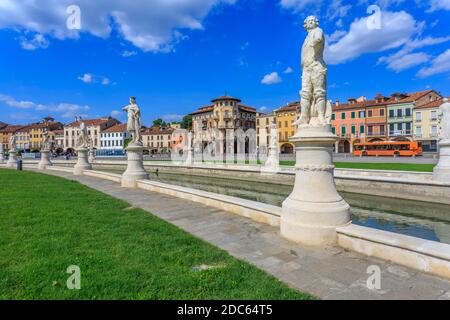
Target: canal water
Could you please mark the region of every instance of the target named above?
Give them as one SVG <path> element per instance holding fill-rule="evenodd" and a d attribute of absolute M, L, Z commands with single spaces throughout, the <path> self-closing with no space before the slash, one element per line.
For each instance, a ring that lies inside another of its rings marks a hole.
<path fill-rule="evenodd" d="M 450 205 L 443 205 L 423 202 L 347 193 L 340 193 L 352 207 L 352 219 L 354 224 L 426 239 L 450 244 Z M 276 184 L 254 182 L 208 176 L 209 177 L 183 174 L 161 173 L 156 174 L 153 169 L 150 173 L 150 180 L 197 189 L 265 203 L 281 207 L 283 201 L 293 191 L 291 186 Z M 121 173 L 121 171 L 108 169 L 108 172 Z"/>

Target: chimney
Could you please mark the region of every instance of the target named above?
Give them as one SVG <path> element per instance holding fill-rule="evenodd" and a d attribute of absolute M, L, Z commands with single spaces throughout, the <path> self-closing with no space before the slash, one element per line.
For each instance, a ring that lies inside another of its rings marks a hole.
<path fill-rule="evenodd" d="M 340 101 L 338 99 L 337 101 L 336 99 L 335 106 L 339 106 L 340 105 Z"/>

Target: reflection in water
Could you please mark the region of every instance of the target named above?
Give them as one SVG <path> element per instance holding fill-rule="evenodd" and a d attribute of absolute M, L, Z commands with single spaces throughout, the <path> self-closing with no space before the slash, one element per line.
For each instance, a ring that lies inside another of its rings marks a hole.
<path fill-rule="evenodd" d="M 356 194 L 340 193 L 352 207 L 353 223 L 360 225 L 403 234 L 421 238 L 450 244 L 450 206 L 416 201 L 403 200 Z M 185 174 L 171 174 L 159 171 L 156 175 L 154 171 L 150 173 L 150 179 L 165 183 L 183 186 L 205 191 L 232 196 L 279 206 L 293 190 L 291 186 L 272 184 L 265 182 L 253 182 L 213 177 L 198 176 Z"/>

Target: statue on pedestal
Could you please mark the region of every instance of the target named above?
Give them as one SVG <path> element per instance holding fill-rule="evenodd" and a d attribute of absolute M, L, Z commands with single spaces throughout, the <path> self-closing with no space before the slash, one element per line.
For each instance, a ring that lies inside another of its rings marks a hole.
<path fill-rule="evenodd" d="M 9 141 L 10 147 L 10 152 L 17 152 L 17 148 L 16 137 L 14 134 L 12 134 Z"/>
<path fill-rule="evenodd" d="M 43 139 L 42 148 L 44 150 L 51 150 L 51 145 L 50 138 L 47 131 L 44 131 L 43 135 Z"/>
<path fill-rule="evenodd" d="M 301 116 L 299 120 L 294 123 L 294 125 L 307 126 L 315 126 L 319 125 L 324 126 L 329 125 L 331 121 L 332 109 L 331 104 L 327 99 L 327 93 L 326 89 L 327 81 L 327 66 L 323 59 L 323 55 L 325 46 L 325 38 L 323 30 L 319 26 L 319 22 L 317 18 L 313 16 L 308 16 L 304 23 L 304 27 L 308 33 L 308 35 L 304 42 L 301 53 L 301 66 L 303 71 L 302 78 L 302 88 L 300 92 L 301 100 Z"/>
<path fill-rule="evenodd" d="M 88 131 L 86 126 L 84 122 L 80 120 L 81 121 L 79 129 L 80 132 L 78 137 L 77 144 L 77 148 L 88 148 L 89 146 L 89 142 Z"/>
<path fill-rule="evenodd" d="M 127 112 L 128 116 L 127 125 L 127 130 L 131 135 L 131 139 L 130 146 L 141 146 L 143 145 L 141 133 L 141 113 L 139 108 L 136 102 L 136 97 L 130 97 L 130 104 L 122 109 Z"/>

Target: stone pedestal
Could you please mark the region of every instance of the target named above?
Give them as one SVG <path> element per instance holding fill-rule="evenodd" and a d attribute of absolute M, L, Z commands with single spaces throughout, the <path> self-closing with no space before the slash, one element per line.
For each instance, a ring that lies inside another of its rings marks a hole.
<path fill-rule="evenodd" d="M 187 157 L 185 163 L 188 166 L 193 166 L 194 164 L 194 148 L 189 148 L 187 151 Z"/>
<path fill-rule="evenodd" d="M 91 164 L 95 161 L 95 151 L 96 150 L 93 149 L 89 150 L 89 155 L 88 159 Z"/>
<path fill-rule="evenodd" d="M 17 168 L 17 162 L 18 164 L 17 158 L 18 152 L 16 151 L 9 151 L 9 157 L 7 162 L 6 165 L 7 168 Z"/>
<path fill-rule="evenodd" d="M 337 240 L 336 228 L 350 223 L 350 207 L 337 192 L 334 180 L 334 168 L 332 157 L 333 145 L 339 139 L 331 131 L 331 125 L 325 126 L 306 126 L 300 129 L 296 135 L 290 139 L 296 145 L 296 173 L 294 189 L 290 196 L 283 203 L 281 221 L 281 235 L 290 240 L 306 245 L 323 247 L 336 244 Z"/>
<path fill-rule="evenodd" d="M 41 159 L 38 165 L 38 169 L 41 170 L 45 170 L 47 167 L 52 166 L 52 163 L 50 159 L 50 150 L 41 150 Z"/>
<path fill-rule="evenodd" d="M 90 151 L 86 148 L 77 148 L 76 150 L 78 155 L 77 160 L 77 162 L 74 168 L 74 175 L 82 175 L 85 170 L 90 170 L 93 168 L 92 167 L 88 160 L 88 151 Z"/>
<path fill-rule="evenodd" d="M 143 151 L 144 149 L 142 145 L 131 145 L 126 148 L 127 154 L 127 168 L 122 177 L 122 187 L 131 188 L 137 188 L 137 180 L 148 179 L 149 177 L 148 173 L 145 171 L 143 163 Z"/>
<path fill-rule="evenodd" d="M 439 161 L 433 172 L 433 180 L 437 181 L 450 183 L 450 140 L 446 139 L 448 140 L 443 140 L 439 142 L 440 151 L 439 152 Z"/>
<path fill-rule="evenodd" d="M 269 147 L 269 155 L 264 165 L 264 166 L 261 167 L 261 171 L 264 173 L 276 173 L 280 171 L 279 161 L 279 157 L 278 148 L 276 147 Z"/>

